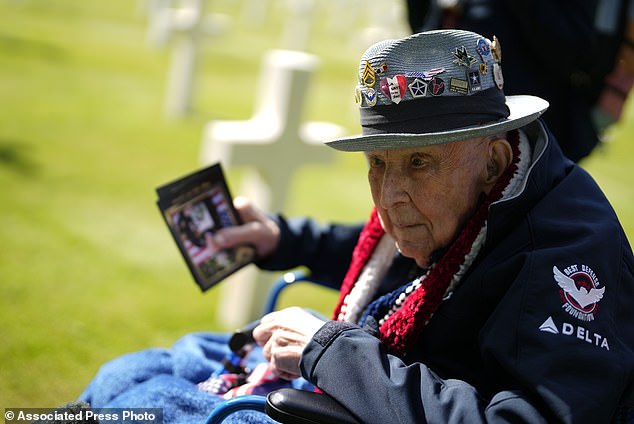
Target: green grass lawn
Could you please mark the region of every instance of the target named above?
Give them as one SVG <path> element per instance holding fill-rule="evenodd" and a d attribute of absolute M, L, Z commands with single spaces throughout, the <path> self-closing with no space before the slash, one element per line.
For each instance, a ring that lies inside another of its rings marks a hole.
<path fill-rule="evenodd" d="M 192 112 L 184 120 L 167 119 L 163 113 L 165 83 L 170 60 L 170 48 L 158 49 L 146 43 L 147 23 L 136 2 L 120 0 L 0 0 L 0 289 L 0 397 L 3 407 L 52 407 L 75 398 L 103 362 L 120 354 L 151 346 L 167 346 L 186 332 L 223 329 L 215 314 L 218 290 L 201 294 L 195 286 L 155 206 L 155 187 L 200 167 L 199 154 L 203 125 L 211 119 L 241 119 L 250 117 L 262 53 L 279 45 L 281 25 L 279 14 L 272 13 L 260 27 L 241 20 L 240 2 L 214 0 L 211 12 L 227 13 L 232 22 L 230 31 L 205 41 Z M 336 154 L 333 164 L 306 166 L 293 179 L 286 212 L 342 221 L 364 219 L 370 209 L 361 156 Z M 322 65 L 311 84 L 305 114 L 307 119 L 331 121 L 355 131 L 357 120 L 352 99 L 354 70 L 363 47 L 347 42 L 341 34 L 326 28 L 324 16 L 317 14 L 308 50 L 320 56 Z M 613 140 L 584 164 L 596 177 L 614 204 L 630 237 L 634 236 L 634 202 L 630 161 L 634 154 L 632 120 L 628 120 L 612 131 Z M 228 171 L 231 186 L 238 184 L 241 169 Z M 291 293 L 290 304 L 306 294 Z"/>

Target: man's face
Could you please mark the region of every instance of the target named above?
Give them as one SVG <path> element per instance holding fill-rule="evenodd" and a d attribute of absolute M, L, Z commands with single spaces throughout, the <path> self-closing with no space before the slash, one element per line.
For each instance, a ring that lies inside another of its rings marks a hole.
<path fill-rule="evenodd" d="M 403 255 L 414 259 L 419 266 L 426 267 L 433 252 L 450 244 L 477 207 L 481 195 L 485 190 L 485 181 L 487 173 L 487 139 L 472 139 L 459 142 L 417 148 L 370 151 L 366 153 L 369 167 L 369 181 L 373 199 L 386 233 L 394 238 L 398 248 Z"/>

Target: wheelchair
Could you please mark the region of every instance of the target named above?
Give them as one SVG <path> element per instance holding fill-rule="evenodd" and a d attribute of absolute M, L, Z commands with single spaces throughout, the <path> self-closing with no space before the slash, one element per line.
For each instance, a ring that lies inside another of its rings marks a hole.
<path fill-rule="evenodd" d="M 325 394 L 289 388 L 284 388 L 270 392 L 267 396 L 249 395 L 240 396 L 227 400 L 215 408 L 207 418 L 206 424 L 220 424 L 223 420 L 236 411 L 243 410 L 261 411 L 277 422 L 284 423 L 311 424 L 358 424 L 359 422 L 353 415 L 333 398 Z M 293 271 L 285 274 L 275 282 L 270 291 L 264 307 L 264 314 L 274 311 L 280 296 L 287 287 L 302 282 L 308 282 L 324 286 L 319 281 L 312 279 L 304 273 L 299 271 Z M 246 344 L 253 341 L 250 334 L 251 328 L 234 333 L 229 342 L 230 349 L 235 352 L 239 350 Z"/>
<path fill-rule="evenodd" d="M 270 392 L 267 396 L 247 395 L 235 397 L 224 402 L 215 408 L 208 417 L 205 424 L 221 424 L 223 420 L 236 411 L 243 410 L 260 411 L 279 423 L 287 424 L 359 424 L 360 422 L 353 414 L 333 398 L 325 394 L 290 388 L 284 388 Z M 302 282 L 308 282 L 320 285 L 325 285 L 298 271 L 294 271 L 285 274 L 275 282 L 266 301 L 264 310 L 265 314 L 275 310 L 279 297 L 286 288 L 294 284 Z M 630 387 L 616 415 L 611 424 L 634 424 L 634 387 Z M 229 343 L 231 349 L 236 351 L 249 342 L 250 333 L 238 331 L 232 337 Z"/>

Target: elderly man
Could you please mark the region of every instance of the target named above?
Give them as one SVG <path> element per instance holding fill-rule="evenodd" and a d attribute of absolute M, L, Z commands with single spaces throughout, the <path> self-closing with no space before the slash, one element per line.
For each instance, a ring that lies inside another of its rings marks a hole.
<path fill-rule="evenodd" d="M 434 31 L 379 43 L 369 48 L 361 59 L 356 96 L 360 109 L 363 134 L 327 143 L 338 150 L 365 152 L 368 164 L 368 177 L 375 208 L 363 227 L 319 226 L 309 220 L 267 216 L 239 198 L 235 204 L 246 224 L 217 232 L 214 242 L 223 248 L 249 242 L 255 246 L 263 269 L 286 269 L 301 265 L 309 267 L 315 277 L 340 288 L 341 294 L 331 321 L 322 320 L 296 307 L 265 315 L 253 333 L 271 367 L 286 379 L 301 376 L 336 399 L 363 423 L 537 422 L 602 423 L 619 418 L 631 392 L 634 373 L 634 262 L 630 246 L 611 207 L 590 176 L 563 156 L 539 117 L 548 104 L 535 96 L 504 97 L 500 42 L 466 31 Z M 546 72 L 550 64 L 535 64 L 535 72 Z"/>

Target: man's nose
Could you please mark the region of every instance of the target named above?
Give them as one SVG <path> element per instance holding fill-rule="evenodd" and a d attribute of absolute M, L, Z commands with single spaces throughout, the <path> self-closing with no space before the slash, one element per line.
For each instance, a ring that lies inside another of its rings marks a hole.
<path fill-rule="evenodd" d="M 407 179 L 399 169 L 387 167 L 382 180 L 381 193 L 381 206 L 386 209 L 408 201 L 409 197 L 406 188 Z"/>

